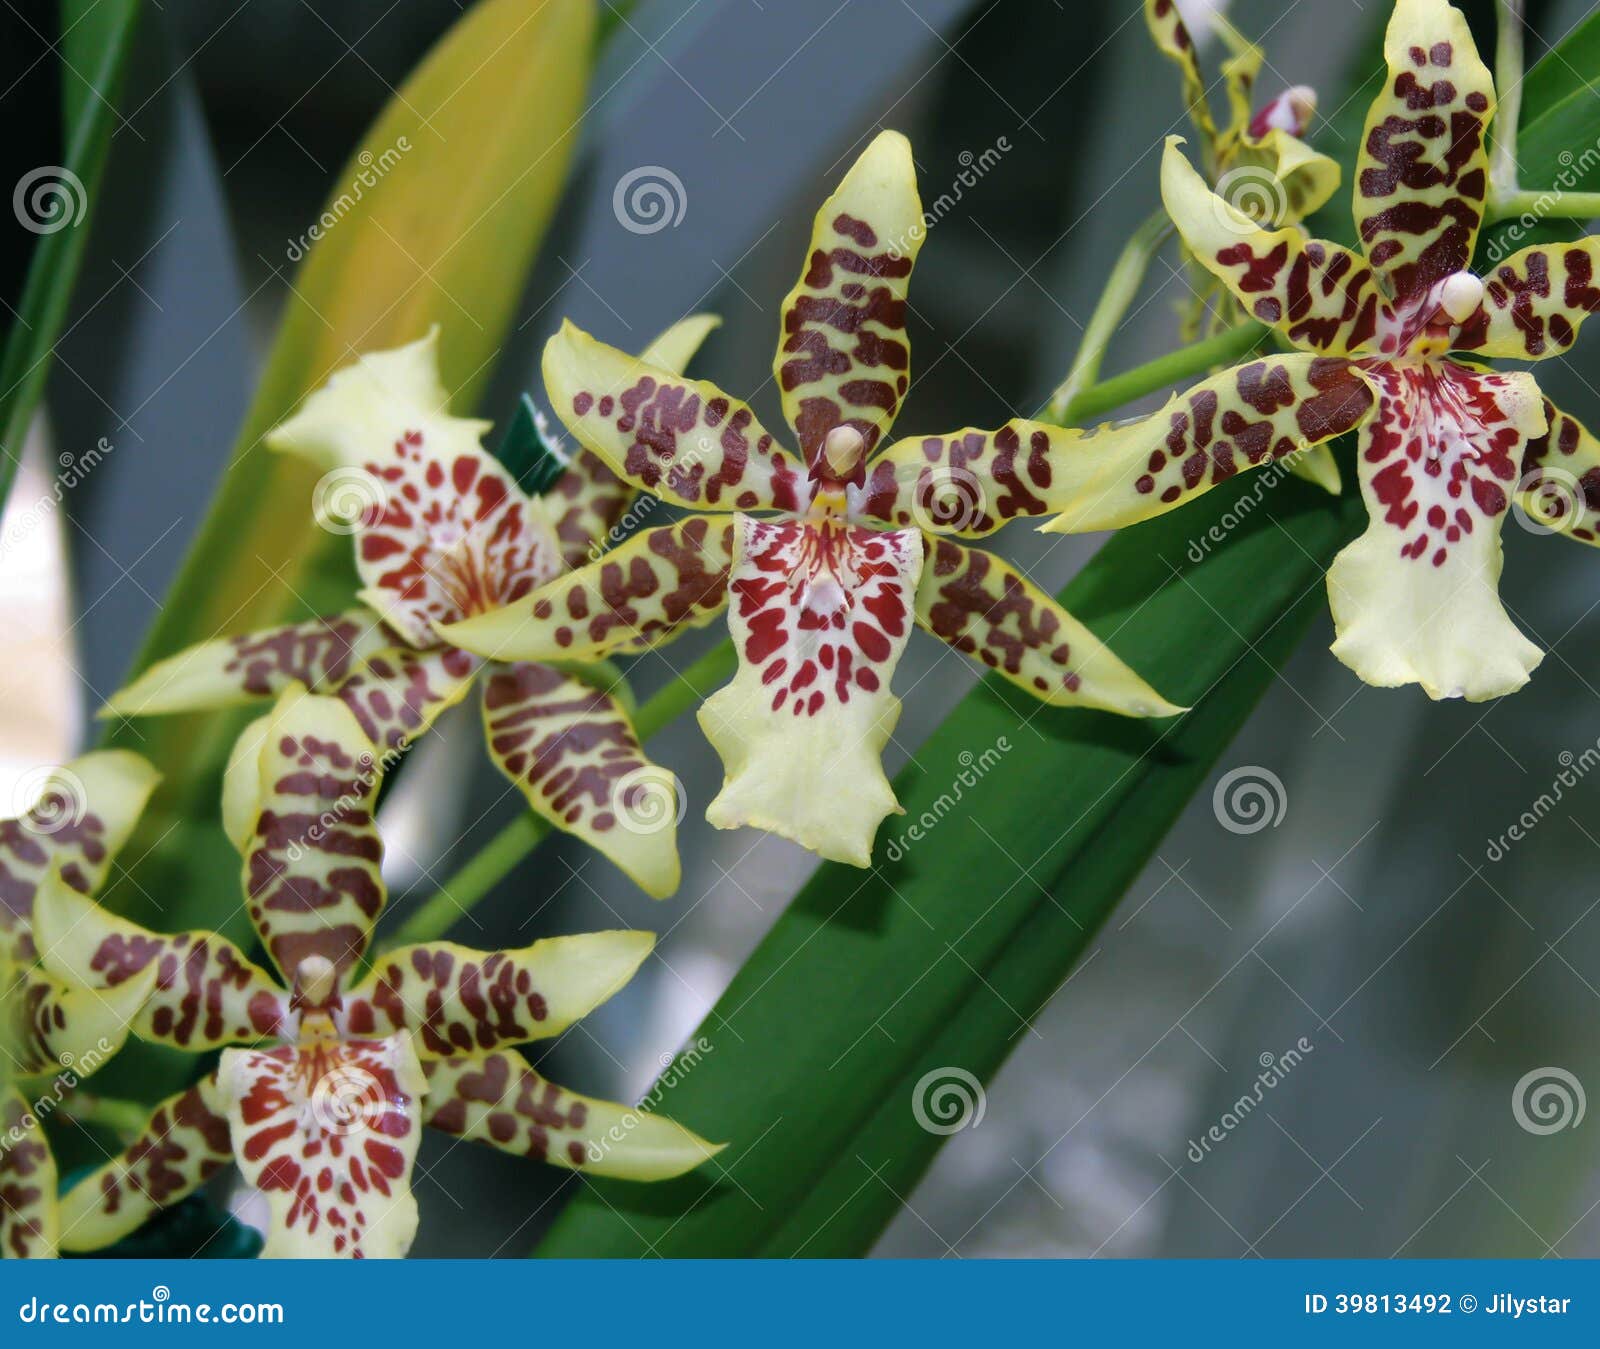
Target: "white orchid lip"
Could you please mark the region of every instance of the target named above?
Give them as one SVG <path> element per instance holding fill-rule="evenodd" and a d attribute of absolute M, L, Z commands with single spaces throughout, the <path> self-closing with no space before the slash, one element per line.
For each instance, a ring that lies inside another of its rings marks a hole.
<path fill-rule="evenodd" d="M 1441 284 L 1439 294 L 1439 309 L 1456 324 L 1464 323 L 1482 304 L 1484 293 L 1483 281 L 1471 272 L 1461 271 L 1448 276 Z"/>

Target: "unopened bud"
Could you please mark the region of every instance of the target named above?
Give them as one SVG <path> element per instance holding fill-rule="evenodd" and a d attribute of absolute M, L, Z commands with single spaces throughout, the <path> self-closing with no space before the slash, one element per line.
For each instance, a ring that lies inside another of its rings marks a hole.
<path fill-rule="evenodd" d="M 1314 89 L 1304 84 L 1287 89 L 1257 111 L 1252 118 L 1248 128 L 1251 138 L 1260 139 L 1273 129 L 1282 130 L 1295 137 L 1304 137 L 1314 118 L 1317 106 L 1317 97 Z"/>

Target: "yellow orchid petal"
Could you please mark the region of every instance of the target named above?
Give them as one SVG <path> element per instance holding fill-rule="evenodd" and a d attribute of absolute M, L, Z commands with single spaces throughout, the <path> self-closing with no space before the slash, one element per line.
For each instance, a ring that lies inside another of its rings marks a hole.
<path fill-rule="evenodd" d="M 654 947 L 654 933 L 636 931 L 611 931 L 543 939 L 519 950 L 484 953 L 442 941 L 400 948 L 380 957 L 363 980 L 345 996 L 342 1023 L 348 1033 L 358 1036 L 385 1036 L 401 1031 L 413 1033 L 416 1051 L 426 1060 L 479 1053 L 558 1035 L 625 986 Z"/>
<path fill-rule="evenodd" d="M 1381 275 L 1397 302 L 1421 296 L 1437 283 L 1468 266 L 1481 221 L 1488 187 L 1488 156 L 1484 136 L 1496 104 L 1491 75 L 1479 57 L 1465 18 L 1445 0 L 1397 0 L 1383 43 L 1388 72 L 1384 88 L 1371 107 L 1357 153 L 1353 208 L 1361 244 L 1372 267 Z"/>
<path fill-rule="evenodd" d="M 689 316 L 672 325 L 657 336 L 641 353 L 640 359 L 647 364 L 681 375 L 706 339 L 721 326 L 722 318 L 709 312 Z"/>
<path fill-rule="evenodd" d="M 0 987 L 0 999 L 6 1000 L 6 1015 L 17 1015 L 22 1024 L 14 1029 L 13 1061 L 6 1066 L 22 1075 L 52 1073 L 69 1068 L 79 1081 L 95 1072 L 120 1050 L 157 981 L 155 969 L 149 969 L 112 988 L 87 987 L 80 983 L 58 980 L 37 967 L 23 972 L 10 996 Z M 45 886 L 61 883 L 47 878 Z"/>
<path fill-rule="evenodd" d="M 1482 304 L 1462 322 L 1454 347 L 1482 356 L 1534 360 L 1562 354 L 1571 348 L 1585 319 L 1600 308 L 1600 285 L 1596 284 L 1595 267 L 1600 258 L 1600 236 L 1591 236 L 1573 243 L 1531 246 L 1514 254 L 1485 274 Z"/>
<path fill-rule="evenodd" d="M 233 1153 L 226 1116 L 226 1106 L 211 1075 L 191 1087 L 168 1098 L 155 1108 L 138 1136 L 121 1153 L 76 1183 L 61 1200 L 62 1247 L 73 1252 L 96 1251 L 112 1244 L 136 1230 L 161 1209 L 180 1201 L 231 1160 Z"/>
<path fill-rule="evenodd" d="M 1244 138 L 1230 154 L 1219 190 L 1235 207 L 1257 207 L 1245 213 L 1275 228 L 1297 224 L 1317 210 L 1336 193 L 1342 174 L 1337 161 L 1311 148 L 1306 142 L 1281 129 L 1271 128 L 1263 136 Z"/>
<path fill-rule="evenodd" d="M 601 458 L 623 480 L 658 497 L 694 509 L 719 511 L 757 508 L 794 509 L 799 504 L 803 469 L 776 444 L 746 405 L 707 382 L 688 379 L 603 344 L 567 321 L 546 345 L 543 358 L 544 382 L 554 411 L 583 446 Z"/>
<path fill-rule="evenodd" d="M 117 1015 L 143 1039 L 195 1051 L 282 1033 L 289 1024 L 288 1000 L 281 988 L 234 945 L 213 932 L 193 931 L 173 936 L 155 933 L 114 915 L 52 876 L 42 883 L 36 900 L 35 931 L 43 963 L 51 973 L 94 992 L 84 1001 L 91 1015 L 100 999 L 104 1015 Z"/>
<path fill-rule="evenodd" d="M 1325 241 L 1305 239 L 1297 229 L 1262 230 L 1252 218 L 1212 192 L 1178 149 L 1182 138 L 1169 136 L 1161 167 L 1162 198 L 1186 245 L 1203 266 L 1225 283 L 1249 315 L 1282 331 L 1295 344 L 1307 350 L 1337 356 L 1366 349 L 1376 336 L 1387 305 L 1370 267 L 1349 250 Z"/>
<path fill-rule="evenodd" d="M 1015 418 L 991 433 L 969 427 L 946 435 L 905 438 L 892 443 L 868 464 L 864 486 L 851 492 L 856 514 L 937 535 L 984 536 L 1014 519 L 1052 513 L 1059 508 L 1060 462 L 1076 453 L 1083 431 Z"/>
<path fill-rule="evenodd" d="M 913 598 L 923 559 L 922 535 L 914 530 L 876 531 L 827 519 L 767 521 L 736 515 L 735 558 L 729 584 L 729 628 L 740 660 L 736 677 L 701 706 L 699 723 L 723 761 L 726 780 L 706 816 L 716 828 L 751 826 L 784 835 L 826 858 L 867 867 L 873 838 L 883 816 L 900 809 L 879 760 L 901 708 L 889 685 L 912 626 Z"/>
<path fill-rule="evenodd" d="M 1543 406 L 1548 428 L 1544 434 L 1530 439 L 1522 463 L 1522 477 L 1518 484 L 1519 504 L 1530 527 L 1557 533 L 1592 546 L 1600 545 L 1600 439 L 1575 419 L 1545 400 Z"/>
<path fill-rule="evenodd" d="M 683 790 L 674 774 L 647 759 L 628 714 L 617 699 L 573 675 L 544 664 L 521 662 L 495 669 L 483 687 L 483 717 L 488 749 L 497 766 L 521 791 L 535 813 L 598 850 L 653 897 L 664 898 L 676 891 L 682 875 L 675 838 Z"/>
<path fill-rule="evenodd" d="M 785 414 L 808 466 L 815 466 L 829 430 L 848 425 L 860 433 L 869 456 L 893 422 L 909 386 L 909 345 L 905 325 L 905 302 L 910 275 L 926 231 L 910 144 L 900 132 L 882 131 L 866 148 L 816 214 L 804 271 L 783 302 L 781 330 L 773 367 Z"/>
<path fill-rule="evenodd" d="M 1143 11 L 1147 28 L 1159 49 L 1178 66 L 1182 79 L 1183 99 L 1191 122 L 1211 153 L 1217 138 L 1217 129 L 1206 98 L 1205 83 L 1200 71 L 1193 40 L 1183 20 L 1175 0 L 1144 0 Z"/>
<path fill-rule="evenodd" d="M 1092 707 L 1136 717 L 1166 717 L 1185 710 L 1165 700 L 1058 603 L 999 558 L 945 539 L 932 540 L 916 595 L 916 620 L 925 630 L 982 663 L 1042 701 L 1052 705 Z"/>
<path fill-rule="evenodd" d="M 134 681 L 112 695 L 99 715 L 139 716 L 224 708 L 275 695 L 296 680 L 316 692 L 336 685 L 369 656 L 388 647 L 395 640 L 373 612 L 359 607 L 329 618 L 318 618 L 250 634 L 200 643 L 150 666 Z"/>
<path fill-rule="evenodd" d="M 364 736 L 377 748 L 386 752 L 405 748 L 426 732 L 443 712 L 463 700 L 481 670 L 482 661 L 462 650 L 440 645 L 422 651 L 398 643 L 371 655 L 331 691 L 354 715 Z"/>
<path fill-rule="evenodd" d="M 387 896 L 380 874 L 382 842 L 372 815 L 382 775 L 375 753 L 352 711 L 337 699 L 290 688 L 280 698 L 259 734 L 258 752 L 234 757 L 227 771 L 235 780 L 231 802 L 225 785 L 226 822 L 244 841 L 243 889 L 250 917 L 280 972 L 291 982 L 307 957 L 323 957 L 342 973 L 360 959 Z"/>
<path fill-rule="evenodd" d="M 1497 592 L 1502 560 L 1500 529 L 1517 482 L 1525 443 L 1547 430 L 1541 398 L 1532 377 L 1524 373 L 1491 373 L 1435 361 L 1419 368 L 1377 366 L 1368 372 L 1380 402 L 1362 437 L 1357 470 L 1370 517 L 1367 531 L 1338 555 L 1328 573 L 1328 590 L 1337 636 L 1331 651 L 1368 683 L 1384 688 L 1417 682 L 1431 698 L 1462 697 L 1475 702 L 1515 691 L 1542 659 L 1542 652 L 1520 633 L 1503 608 Z"/>
<path fill-rule="evenodd" d="M 486 1143 L 500 1150 L 596 1175 L 641 1181 L 666 1180 L 685 1173 L 723 1150 L 669 1119 L 619 1104 L 584 1096 L 553 1084 L 532 1070 L 521 1057 L 506 1052 L 429 1061 L 424 1065 L 429 1083 L 425 1123 L 450 1135 Z"/>
<path fill-rule="evenodd" d="M 57 1255 L 61 1226 L 56 1194 L 58 1185 L 57 1167 L 41 1122 L 21 1095 L 9 1087 L 0 1087 L 0 1131 L 7 1140 L 7 1146 L 0 1150 L 0 1257 L 48 1259 Z"/>
<path fill-rule="evenodd" d="M 1372 391 L 1349 361 L 1292 353 L 1253 361 L 1215 375 L 1170 400 L 1158 413 L 1127 426 L 1103 429 L 1082 441 L 1078 452 L 1062 465 L 1067 502 L 1060 516 L 1042 527 L 1046 532 L 1079 532 L 1115 528 L 1160 515 L 1245 470 L 1259 468 L 1357 427 L 1373 412 Z"/>
<path fill-rule="evenodd" d="M 692 516 L 678 523 L 642 531 L 589 565 L 554 580 L 521 602 L 438 629 L 442 639 L 484 656 L 504 660 L 587 661 L 664 644 L 714 618 L 724 608 L 734 529 L 725 517 Z"/>
<path fill-rule="evenodd" d="M 263 1258 L 401 1258 L 408 1251 L 417 1231 L 418 1210 L 410 1185 L 421 1133 L 422 1101 L 428 1085 L 407 1035 L 378 1040 L 330 1040 L 258 1050 L 232 1049 L 223 1052 L 217 1071 L 218 1091 L 225 1105 L 234 1154 L 244 1179 L 263 1194 L 271 1214 Z"/>

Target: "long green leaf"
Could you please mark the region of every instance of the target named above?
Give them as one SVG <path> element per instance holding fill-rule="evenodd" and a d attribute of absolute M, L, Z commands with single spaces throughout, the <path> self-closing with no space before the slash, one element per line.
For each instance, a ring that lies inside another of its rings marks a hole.
<path fill-rule="evenodd" d="M 64 162 L 59 166 L 39 165 L 37 171 L 59 168 L 66 173 L 47 172 L 33 189 L 48 191 L 53 183 L 63 194 L 25 213 L 46 225 L 66 222 L 41 234 L 31 256 L 23 288 L 0 355 L 0 506 L 4 503 L 20 459 L 26 434 L 43 390 L 88 239 L 90 223 L 117 113 L 115 109 L 140 9 L 139 0 L 63 0 L 59 6 Z"/>
<path fill-rule="evenodd" d="M 1032 711 L 991 680 L 958 706 L 895 785 L 912 821 L 924 813 L 943 822 L 899 862 L 862 873 L 823 866 L 745 964 L 697 1034 L 712 1047 L 674 1077 L 657 1106 L 709 1136 L 732 1141 L 709 1174 L 643 1190 L 599 1182 L 581 1192 L 541 1245 L 539 1255 L 865 1254 L 943 1142 L 919 1124 L 910 1099 L 922 1073 L 954 1064 L 986 1080 L 1005 1058 L 1021 1027 L 1048 999 L 1260 697 L 1322 600 L 1322 571 L 1365 519 L 1354 493 L 1334 502 L 1292 481 L 1262 491 L 1260 475 L 1114 538 L 1064 593 L 1063 600 L 1169 696 L 1201 702 L 1167 732 L 1085 713 Z M 1593 114 L 1577 139 L 1520 155 L 1529 182 L 1558 168 L 1560 150 L 1594 143 Z M 1003 741 L 1010 746 L 992 772 L 949 809 L 962 769 Z M 1553 104 L 1530 74 L 1535 129 Z"/>

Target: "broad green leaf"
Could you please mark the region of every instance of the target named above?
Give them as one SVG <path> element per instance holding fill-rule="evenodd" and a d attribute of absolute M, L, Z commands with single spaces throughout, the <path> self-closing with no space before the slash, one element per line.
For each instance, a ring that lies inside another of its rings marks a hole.
<path fill-rule="evenodd" d="M 62 104 L 62 165 L 38 165 L 24 189 L 20 208 L 39 231 L 15 314 L 10 315 L 0 365 L 0 506 L 10 488 L 30 423 L 43 390 L 85 248 L 113 127 L 117 120 L 116 105 L 140 9 L 139 0 L 62 0 L 59 9 Z"/>
<path fill-rule="evenodd" d="M 991 679 L 961 703 L 895 782 L 911 823 L 926 812 L 937 824 L 890 864 L 896 821 L 887 821 L 872 874 L 824 865 L 773 927 L 696 1034 L 711 1045 L 652 1102 L 704 1135 L 733 1140 L 709 1172 L 638 1193 L 599 1181 L 579 1195 L 540 1245 L 539 1255 L 857 1255 L 867 1253 L 944 1140 L 918 1123 L 911 1095 L 924 1072 L 955 1065 L 987 1081 L 1016 1041 L 1021 1021 L 1042 1007 L 1213 765 L 1323 602 L 1324 568 L 1364 522 L 1355 494 L 1334 500 L 1287 479 L 1263 489 L 1260 475 L 1115 537 L 1063 593 L 1063 601 L 1168 697 L 1198 704 L 1184 719 L 1162 726 L 1019 706 Z M 1540 141 L 1548 112 L 1524 124 L 1520 159 L 1528 183 L 1558 171 L 1561 151 L 1595 144 L 1600 125 L 1599 104 L 1555 138 Z M 962 770 L 1002 743 L 1011 747 L 950 807 Z"/>
<path fill-rule="evenodd" d="M 469 8 L 399 89 L 337 177 L 317 232 L 287 294 L 282 322 L 221 488 L 141 654 L 141 667 L 193 642 L 345 606 L 354 590 L 347 538 L 318 529 L 311 508 L 318 474 L 296 457 L 268 452 L 261 437 L 329 374 L 361 352 L 401 344 L 440 326 L 443 375 L 457 410 L 468 410 L 492 371 L 540 241 L 562 192 L 593 56 L 594 0 L 482 0 Z M 227 914 L 233 864 L 215 824 L 221 770 L 244 716 L 154 718 L 113 733 L 111 741 L 137 747 L 163 771 L 167 785 L 146 817 L 135 887 L 120 890 L 112 902 L 136 911 L 146 895 L 176 896 L 180 911 L 199 902 Z"/>

